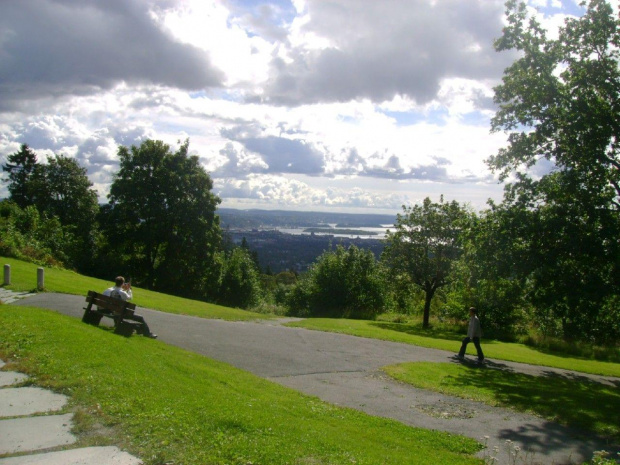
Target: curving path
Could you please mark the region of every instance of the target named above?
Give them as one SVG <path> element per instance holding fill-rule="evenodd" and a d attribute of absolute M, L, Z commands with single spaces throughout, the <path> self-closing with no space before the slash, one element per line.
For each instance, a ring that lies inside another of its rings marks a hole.
<path fill-rule="evenodd" d="M 140 308 L 139 313 L 143 315 L 161 342 L 177 346 L 227 363 L 278 383 L 338 405 L 354 408 L 373 415 L 392 418 L 413 426 L 446 431 L 472 437 L 478 440 L 486 436 L 489 450 L 496 446 L 500 448 L 496 464 L 514 463 L 505 451 L 507 439 L 520 448 L 518 463 L 557 465 L 582 462 L 591 459 L 593 452 L 602 449 L 615 451 L 620 449 L 590 435 L 536 417 L 415 388 L 392 380 L 382 374 L 380 368 L 386 365 L 409 361 L 453 362 L 454 353 L 408 345 L 282 326 L 278 321 L 256 322 L 231 322 L 176 315 Z M 12 305 L 25 305 L 46 308 L 81 319 L 85 297 L 48 293 L 42 293 L 15 301 Z M 487 367 L 539 375 L 549 375 L 596 381 L 620 387 L 620 379 L 574 373 L 569 371 L 507 362 L 489 362 Z"/>

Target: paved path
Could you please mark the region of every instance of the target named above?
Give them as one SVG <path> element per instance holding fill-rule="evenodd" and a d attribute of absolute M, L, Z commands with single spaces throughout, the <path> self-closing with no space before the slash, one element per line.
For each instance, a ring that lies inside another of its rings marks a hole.
<path fill-rule="evenodd" d="M 257 322 L 229 322 L 168 314 L 140 308 L 139 313 L 143 314 L 153 331 L 157 333 L 161 342 L 177 346 L 230 364 L 281 384 L 318 397 L 328 402 L 361 410 L 370 414 L 392 418 L 413 426 L 447 431 L 480 439 L 487 435 L 489 449 L 497 446 L 503 451 L 497 456 L 499 464 L 513 463 L 504 452 L 508 439 L 521 448 L 521 458 L 528 452 L 527 464 L 551 464 L 580 463 L 591 458 L 593 451 L 617 449 L 592 436 L 536 417 L 419 389 L 392 380 L 381 373 L 381 366 L 409 361 L 453 362 L 453 353 L 408 345 L 281 326 L 277 321 Z M 47 308 L 72 316 L 81 317 L 85 297 L 46 293 L 28 297 L 13 304 Z M 545 376 L 558 376 L 590 382 L 600 382 L 620 387 L 620 379 L 573 373 L 568 371 L 507 362 L 489 363 L 486 367 Z"/>
<path fill-rule="evenodd" d="M 7 458 L 0 458 L 0 465 L 140 465 L 142 461 L 115 447 L 93 447 L 65 449 L 73 447 L 78 439 L 71 433 L 73 414 L 61 412 L 69 400 L 66 396 L 36 387 L 22 386 L 29 378 L 24 374 L 8 371 L 0 371 L 0 455 L 4 455 Z M 0 359 L 0 370 L 4 367 L 5 363 Z"/>

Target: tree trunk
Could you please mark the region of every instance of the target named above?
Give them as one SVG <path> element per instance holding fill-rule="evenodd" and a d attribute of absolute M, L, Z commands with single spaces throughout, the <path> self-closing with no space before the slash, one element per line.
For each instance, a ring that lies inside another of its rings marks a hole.
<path fill-rule="evenodd" d="M 425 300 L 423 318 L 423 328 L 428 328 L 429 326 L 430 308 L 432 299 L 434 295 L 435 289 L 431 288 L 427 288 L 425 291 Z"/>

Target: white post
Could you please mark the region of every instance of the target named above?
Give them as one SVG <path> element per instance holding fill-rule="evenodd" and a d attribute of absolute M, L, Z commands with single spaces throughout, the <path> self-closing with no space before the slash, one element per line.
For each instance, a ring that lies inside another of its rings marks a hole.
<path fill-rule="evenodd" d="M 11 268 L 9 264 L 5 264 L 4 267 L 4 285 L 10 285 L 11 283 Z"/>
<path fill-rule="evenodd" d="M 37 269 L 37 287 L 39 290 L 43 290 L 44 288 L 44 268 L 41 268 L 41 267 Z"/>

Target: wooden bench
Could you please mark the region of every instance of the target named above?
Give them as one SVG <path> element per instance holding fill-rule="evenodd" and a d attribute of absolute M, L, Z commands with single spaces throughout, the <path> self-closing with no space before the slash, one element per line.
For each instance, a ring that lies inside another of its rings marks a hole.
<path fill-rule="evenodd" d="M 109 297 L 94 291 L 88 291 L 86 298 L 87 305 L 84 309 L 85 311 L 82 320 L 85 323 L 98 326 L 103 317 L 111 318 L 114 322 L 114 332 L 122 335 L 128 337 L 132 335 L 134 330 L 140 330 L 141 323 L 129 320 L 134 314 L 136 305 L 118 298 Z"/>

